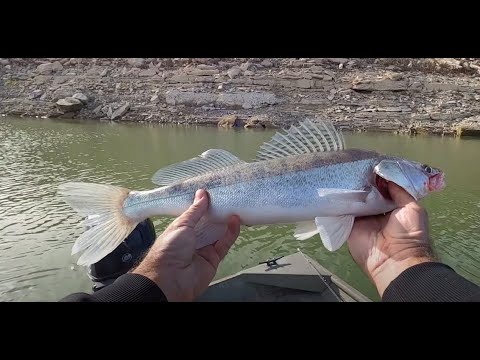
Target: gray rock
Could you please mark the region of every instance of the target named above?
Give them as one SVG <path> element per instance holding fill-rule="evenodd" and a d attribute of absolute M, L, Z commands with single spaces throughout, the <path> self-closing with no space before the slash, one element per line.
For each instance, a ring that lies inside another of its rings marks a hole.
<path fill-rule="evenodd" d="M 124 105 L 115 110 L 112 114 L 110 118 L 111 120 L 115 120 L 120 118 L 128 112 L 130 108 L 130 104 L 128 103 Z"/>
<path fill-rule="evenodd" d="M 72 97 L 66 97 L 68 98 L 61 99 L 56 102 L 56 104 L 59 110 L 65 113 L 78 111 L 83 107 L 83 103 L 79 100 Z"/>
<path fill-rule="evenodd" d="M 409 90 L 414 91 L 421 91 L 423 89 L 423 85 L 422 83 L 418 81 L 413 81 L 415 82 L 412 82 L 409 88 Z"/>
<path fill-rule="evenodd" d="M 158 70 L 150 68 L 139 72 L 138 76 L 143 77 L 150 77 L 156 75 L 157 71 Z"/>
<path fill-rule="evenodd" d="M 199 76 L 209 76 L 218 74 L 220 72 L 216 69 L 194 69 L 190 72 L 192 75 Z"/>
<path fill-rule="evenodd" d="M 200 106 L 215 103 L 216 105 L 228 108 L 242 108 L 246 109 L 257 108 L 276 104 L 281 101 L 272 93 L 266 92 L 238 92 L 214 94 L 215 93 L 188 91 L 170 90 L 165 93 L 166 104 L 173 105 Z"/>
<path fill-rule="evenodd" d="M 240 106 L 245 109 L 258 108 L 277 104 L 281 102 L 273 93 L 263 92 L 250 92 L 248 93 L 241 93 L 219 94 L 216 100 L 217 105 L 235 108 Z"/>
<path fill-rule="evenodd" d="M 273 122 L 267 115 L 263 114 L 261 115 L 256 115 L 249 118 L 244 126 L 244 128 L 275 128 L 277 127 Z"/>
<path fill-rule="evenodd" d="M 384 76 L 388 79 L 395 81 L 401 80 L 403 77 L 404 76 L 400 73 L 389 72 Z"/>
<path fill-rule="evenodd" d="M 312 87 L 312 83 L 311 80 L 307 79 L 300 79 L 296 81 L 296 86 L 300 88 L 310 88 Z"/>
<path fill-rule="evenodd" d="M 69 79 L 63 76 L 55 76 L 53 80 L 53 84 L 58 85 L 64 83 Z"/>
<path fill-rule="evenodd" d="M 160 101 L 159 96 L 155 94 L 155 95 L 152 96 L 150 100 L 150 102 L 155 103 L 159 103 Z"/>
<path fill-rule="evenodd" d="M 240 69 L 243 71 L 247 71 L 250 67 L 252 64 L 250 62 L 246 62 L 240 65 Z"/>
<path fill-rule="evenodd" d="M 403 108 L 401 107 L 390 107 L 380 108 L 380 107 L 376 109 L 378 110 L 376 111 L 381 112 L 402 112 Z"/>
<path fill-rule="evenodd" d="M 408 89 L 406 81 L 379 80 L 381 81 L 361 81 L 353 85 L 352 89 L 358 91 L 404 91 Z"/>
<path fill-rule="evenodd" d="M 200 64 L 197 67 L 197 69 L 204 70 L 216 70 L 216 67 L 212 65 Z"/>
<path fill-rule="evenodd" d="M 333 78 L 335 78 L 335 74 L 336 76 L 335 72 L 328 70 L 324 70 L 324 73 Z"/>
<path fill-rule="evenodd" d="M 113 107 L 109 106 L 107 108 L 106 114 L 109 119 L 111 119 L 113 112 L 112 108 Z"/>
<path fill-rule="evenodd" d="M 72 98 L 80 100 L 83 104 L 87 104 L 88 102 L 88 98 L 85 94 L 78 92 L 80 93 L 75 93 L 72 97 Z"/>
<path fill-rule="evenodd" d="M 141 67 L 144 65 L 145 61 L 143 58 L 131 58 L 127 60 L 128 64 L 134 67 L 140 68 Z"/>
<path fill-rule="evenodd" d="M 266 59 L 264 60 L 260 63 L 263 66 L 269 68 L 267 67 L 272 67 L 273 65 L 274 64 L 270 61 Z"/>
<path fill-rule="evenodd" d="M 233 79 L 238 76 L 241 72 L 240 68 L 236 67 L 233 67 L 227 71 L 227 75 L 232 79 Z"/>
<path fill-rule="evenodd" d="M 349 59 L 344 58 L 327 58 L 326 60 L 333 63 L 338 64 L 343 64 L 349 61 L 347 60 Z"/>
<path fill-rule="evenodd" d="M 82 64 L 83 60 L 83 58 L 72 58 L 69 60 L 71 64 L 75 65 L 76 64 Z"/>
<path fill-rule="evenodd" d="M 245 76 L 253 76 L 254 74 L 254 72 L 249 70 L 246 70 L 244 73 Z"/>
<path fill-rule="evenodd" d="M 425 83 L 424 86 L 425 90 L 430 91 L 457 91 L 459 90 L 459 86 L 455 84 L 449 83 Z"/>
<path fill-rule="evenodd" d="M 40 97 L 41 95 L 42 97 L 43 91 L 39 89 L 36 90 L 34 90 L 29 96 L 30 99 L 35 99 Z"/>
<path fill-rule="evenodd" d="M 233 114 L 234 115 L 226 115 L 220 118 L 217 125 L 219 126 L 217 127 L 222 127 L 231 128 L 241 126 L 241 124 L 239 120 L 237 115 Z"/>
<path fill-rule="evenodd" d="M 8 59 L 2 59 L 4 58 L 0 59 L 0 64 L 3 65 L 9 65 L 10 63 Z"/>
<path fill-rule="evenodd" d="M 41 74 L 51 74 L 51 73 L 63 70 L 63 65 L 59 62 L 57 61 L 53 63 L 46 63 L 38 65 L 36 71 L 37 72 Z"/>
<path fill-rule="evenodd" d="M 52 95 L 53 102 L 54 101 L 58 101 L 58 100 L 70 97 L 72 97 L 75 92 L 76 92 L 74 89 L 66 87 L 56 89 Z"/>
<path fill-rule="evenodd" d="M 103 105 L 100 105 L 96 107 L 93 111 L 94 114 L 98 116 L 99 115 L 101 115 Z"/>
<path fill-rule="evenodd" d="M 172 105 L 182 104 L 198 106 L 206 105 L 215 101 L 217 95 L 209 93 L 198 93 L 191 91 L 185 91 L 185 92 L 177 90 L 170 90 L 165 93 L 165 99 L 167 104 Z"/>

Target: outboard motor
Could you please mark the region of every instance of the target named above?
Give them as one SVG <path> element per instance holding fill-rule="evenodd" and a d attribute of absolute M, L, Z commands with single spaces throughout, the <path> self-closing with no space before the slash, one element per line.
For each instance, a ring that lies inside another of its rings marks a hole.
<path fill-rule="evenodd" d="M 142 260 L 144 256 L 153 244 L 156 238 L 156 234 L 153 222 L 149 219 L 139 223 L 129 236 L 112 252 L 96 263 L 88 266 L 87 274 L 94 284 L 92 288 L 94 292 L 114 282 L 120 276 L 128 272 L 132 267 L 137 265 Z"/>

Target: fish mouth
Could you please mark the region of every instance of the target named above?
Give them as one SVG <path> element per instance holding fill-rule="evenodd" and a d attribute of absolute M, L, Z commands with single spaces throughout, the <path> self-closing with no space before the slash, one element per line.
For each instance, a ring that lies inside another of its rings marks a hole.
<path fill-rule="evenodd" d="M 432 192 L 435 191 L 440 191 L 444 189 L 446 185 L 445 177 L 443 173 L 439 173 L 429 178 L 428 186 L 428 190 Z"/>
<path fill-rule="evenodd" d="M 388 189 L 388 181 L 377 174 L 375 174 L 375 184 L 377 189 L 383 197 L 387 199 L 388 200 L 392 200 L 392 198 Z"/>

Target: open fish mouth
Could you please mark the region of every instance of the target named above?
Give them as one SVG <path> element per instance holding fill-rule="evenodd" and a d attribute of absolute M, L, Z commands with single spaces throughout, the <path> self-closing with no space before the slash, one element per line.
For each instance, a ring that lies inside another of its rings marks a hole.
<path fill-rule="evenodd" d="M 377 174 L 375 174 L 375 184 L 377 189 L 383 197 L 389 200 L 392 200 L 392 198 L 389 192 L 388 187 L 388 181 L 383 178 Z"/>
<path fill-rule="evenodd" d="M 428 189 L 430 191 L 440 191 L 445 188 L 446 184 L 445 177 L 444 173 L 439 173 L 429 178 Z"/>

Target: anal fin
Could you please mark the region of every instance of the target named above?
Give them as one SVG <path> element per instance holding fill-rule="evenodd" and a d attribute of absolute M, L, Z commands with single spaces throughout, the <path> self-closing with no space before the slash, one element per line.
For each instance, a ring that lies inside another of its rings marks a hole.
<path fill-rule="evenodd" d="M 317 224 L 313 221 L 306 221 L 304 222 L 300 222 L 296 223 L 296 227 L 294 233 L 294 237 L 298 240 L 305 240 L 317 234 L 318 234 Z"/>

